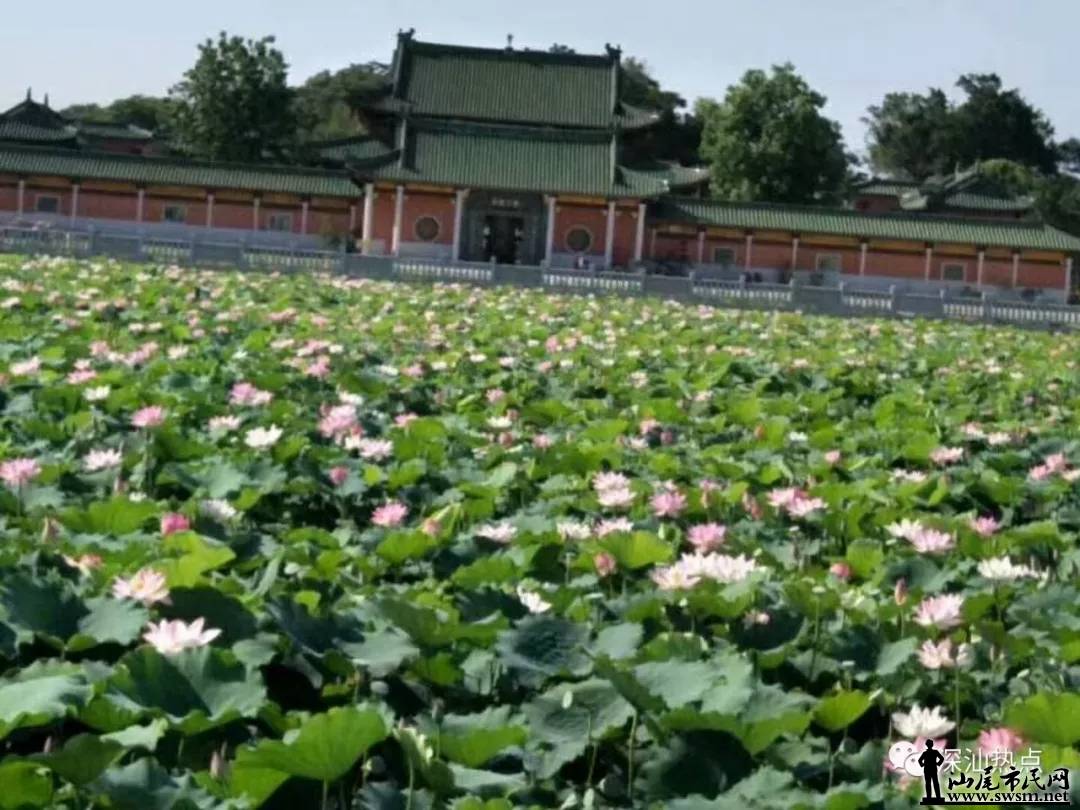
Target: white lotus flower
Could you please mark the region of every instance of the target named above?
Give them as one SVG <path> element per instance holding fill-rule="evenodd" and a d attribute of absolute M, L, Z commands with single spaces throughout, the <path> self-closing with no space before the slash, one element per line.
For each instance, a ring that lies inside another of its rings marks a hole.
<path fill-rule="evenodd" d="M 897 712 L 892 715 L 893 724 L 899 734 L 906 739 L 927 738 L 934 739 L 944 736 L 955 727 L 955 723 L 949 720 L 944 716 L 942 707 L 938 706 L 931 709 L 922 707 L 918 704 L 914 704 L 909 713 Z"/>
<path fill-rule="evenodd" d="M 143 635 L 143 639 L 153 646 L 157 651 L 165 655 L 174 655 L 184 650 L 205 646 L 220 635 L 221 630 L 216 628 L 204 629 L 204 618 L 198 618 L 189 624 L 179 620 L 171 621 L 163 620 L 157 624 L 150 623 L 148 631 Z"/>
<path fill-rule="evenodd" d="M 1007 557 L 982 560 L 977 566 L 978 574 L 987 579 L 997 581 L 1013 581 L 1024 578 L 1038 578 L 1039 574 L 1036 570 L 1028 566 L 1014 563 Z"/>
<path fill-rule="evenodd" d="M 238 511 L 226 501 L 222 499 L 209 499 L 200 502 L 200 511 L 207 516 L 222 523 L 228 522 L 237 516 Z"/>
<path fill-rule="evenodd" d="M 86 472 L 95 472 L 121 466 L 123 459 L 123 455 L 120 451 L 111 449 L 93 450 L 87 453 L 83 460 L 83 467 Z"/>
<path fill-rule="evenodd" d="M 84 390 L 83 394 L 85 399 L 89 402 L 97 402 L 102 401 L 108 398 L 110 391 L 110 386 L 106 385 L 104 386 L 92 387 Z"/>
<path fill-rule="evenodd" d="M 548 602 L 538 593 L 522 588 L 524 587 L 518 586 L 517 591 L 518 598 L 525 607 L 533 614 L 540 614 L 546 612 L 551 609 L 552 604 Z"/>
<path fill-rule="evenodd" d="M 264 428 L 260 427 L 251 429 L 245 434 L 244 441 L 249 448 L 256 449 L 267 449 L 275 444 L 280 438 L 283 432 L 282 429 L 272 424 L 269 428 Z"/>
<path fill-rule="evenodd" d="M 165 576 L 161 573 L 151 568 L 144 568 L 128 579 L 118 578 L 114 581 L 112 590 L 115 597 L 119 599 L 130 599 L 141 602 L 148 607 L 157 602 L 167 602 L 169 594 Z"/>

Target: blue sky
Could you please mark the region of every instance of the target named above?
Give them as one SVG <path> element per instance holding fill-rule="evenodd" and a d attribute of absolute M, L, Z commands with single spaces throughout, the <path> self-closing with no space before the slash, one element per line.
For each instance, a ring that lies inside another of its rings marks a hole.
<path fill-rule="evenodd" d="M 827 113 L 842 124 L 849 146 L 862 152 L 865 128 L 860 121 L 866 107 L 891 90 L 922 90 L 931 85 L 950 88 L 962 72 L 996 72 L 1049 115 L 1060 137 L 1080 136 L 1080 80 L 1075 67 L 1080 6 L 1076 0 L 656 0 L 394 0 L 186 0 L 178 4 L 148 4 L 143 0 L 55 0 L 46 4 L 5 2 L 0 32 L 0 109 L 18 101 L 32 84 L 36 98 L 48 91 L 54 107 L 82 101 L 105 101 L 134 93 L 162 94 L 193 61 L 197 43 L 222 29 L 247 36 L 276 35 L 297 82 L 322 69 L 389 57 L 397 29 L 415 27 L 419 39 L 501 47 L 511 31 L 518 46 L 542 48 L 559 41 L 582 51 L 600 51 L 608 41 L 647 61 L 661 81 L 689 98 L 719 95 L 747 69 L 789 60 L 828 100 Z"/>

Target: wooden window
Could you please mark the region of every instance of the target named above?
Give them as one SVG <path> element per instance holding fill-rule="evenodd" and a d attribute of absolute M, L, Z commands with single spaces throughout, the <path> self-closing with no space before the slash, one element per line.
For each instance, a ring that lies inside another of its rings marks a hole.
<path fill-rule="evenodd" d="M 38 195 L 36 198 L 36 203 L 35 207 L 37 212 L 54 214 L 59 213 L 60 207 L 60 202 L 59 197 L 52 195 Z"/>
<path fill-rule="evenodd" d="M 815 258 L 815 269 L 819 272 L 842 272 L 842 258 L 841 254 L 833 253 L 818 253 Z"/>
<path fill-rule="evenodd" d="M 567 232 L 565 240 L 566 246 L 570 251 L 577 253 L 584 253 L 588 251 L 592 244 L 592 234 L 588 229 L 582 226 L 574 226 Z"/>
<path fill-rule="evenodd" d="M 440 232 L 440 223 L 435 217 L 428 215 L 420 216 L 415 222 L 414 227 L 414 234 L 419 241 L 428 242 L 432 242 L 436 240 Z"/>
<path fill-rule="evenodd" d="M 271 231 L 286 232 L 292 232 L 293 215 L 289 213 L 272 213 L 268 215 L 267 224 L 267 230 Z"/>
<path fill-rule="evenodd" d="M 954 282 L 964 282 L 966 274 L 966 264 L 959 262 L 942 263 L 942 280 Z"/>
<path fill-rule="evenodd" d="M 736 253 L 735 249 L 728 247 L 715 247 L 713 251 L 713 263 L 720 265 L 726 268 L 734 266 L 736 262 Z"/>
<path fill-rule="evenodd" d="M 186 206 L 182 205 L 165 205 L 162 214 L 162 221 L 173 223 L 186 223 Z"/>

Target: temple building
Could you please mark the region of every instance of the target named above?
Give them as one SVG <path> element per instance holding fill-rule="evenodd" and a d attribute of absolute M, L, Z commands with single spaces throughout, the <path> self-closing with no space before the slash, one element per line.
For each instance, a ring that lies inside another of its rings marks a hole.
<path fill-rule="evenodd" d="M 658 114 L 621 102 L 621 52 L 610 46 L 596 56 L 508 48 L 494 49 L 420 42 L 409 31 L 400 33 L 386 86 L 363 109 L 363 131 L 352 138 L 312 145 L 309 165 L 230 164 L 195 160 L 168 153 L 145 129 L 70 120 L 29 98 L 0 116 L 0 221 L 133 231 L 152 237 L 239 239 L 252 243 L 343 244 L 367 254 L 448 262 L 489 262 L 605 269 L 693 270 L 718 277 L 781 280 L 804 274 L 820 280 L 922 286 L 1061 298 L 1072 288 L 1072 254 L 1080 252 L 1080 240 L 1039 221 L 1029 199 L 1015 198 L 976 170 L 918 184 L 878 178 L 860 185 L 850 208 L 834 208 L 720 201 L 707 197 L 708 170 L 653 161 L 645 165 L 625 160 L 635 140 L 658 121 Z"/>

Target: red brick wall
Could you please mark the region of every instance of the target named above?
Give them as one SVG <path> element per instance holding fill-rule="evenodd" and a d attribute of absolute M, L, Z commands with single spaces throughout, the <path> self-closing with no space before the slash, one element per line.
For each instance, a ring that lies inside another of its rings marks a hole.
<path fill-rule="evenodd" d="M 82 217 L 124 220 L 134 221 L 137 216 L 137 193 L 126 194 L 80 190 L 78 206 L 78 215 Z"/>
<path fill-rule="evenodd" d="M 392 232 L 395 201 L 395 193 L 393 189 L 381 189 L 376 191 L 372 221 L 373 233 L 370 237 L 374 240 L 383 240 L 386 252 L 391 249 Z"/>
<path fill-rule="evenodd" d="M 762 269 L 771 268 L 787 271 L 792 270 L 792 245 L 791 241 L 777 242 L 768 242 L 755 239 L 752 247 L 751 258 L 751 263 L 753 267 Z M 800 260 L 803 252 L 802 246 L 800 246 Z"/>
<path fill-rule="evenodd" d="M 8 184 L 0 183 L 0 210 L 5 211 L 17 211 L 17 201 L 18 193 L 16 184 Z"/>
<path fill-rule="evenodd" d="M 1026 262 L 1022 259 L 1020 265 L 1018 287 L 1023 288 L 1035 288 L 1064 289 L 1066 278 L 1066 271 L 1062 263 L 1053 264 Z"/>
<path fill-rule="evenodd" d="M 596 255 L 603 255 L 605 251 L 606 221 L 606 208 L 578 205 L 558 204 L 554 236 L 554 248 L 555 252 L 572 253 L 566 242 L 568 232 L 575 227 L 584 227 L 591 233 L 592 239 L 588 253 Z"/>
<path fill-rule="evenodd" d="M 866 267 L 866 275 L 887 276 L 908 279 L 925 279 L 925 252 L 911 253 L 901 253 L 882 251 L 876 251 L 871 247 L 868 251 Z M 932 274 L 936 271 L 932 268 Z"/>
<path fill-rule="evenodd" d="M 633 254 L 636 237 L 637 219 L 637 208 L 616 208 L 615 225 L 613 243 L 613 264 L 627 266 L 633 261 Z"/>
<path fill-rule="evenodd" d="M 404 199 L 401 232 L 401 241 L 410 242 L 419 241 L 415 231 L 417 221 L 423 216 L 431 216 L 439 222 L 439 231 L 434 243 L 452 244 L 455 213 L 454 196 L 407 191 Z M 390 196 L 391 203 L 390 210 L 392 228 L 393 206 L 393 192 Z"/>
<path fill-rule="evenodd" d="M 841 264 L 841 271 L 845 274 L 858 274 L 860 262 L 860 249 L 852 248 L 816 245 L 800 242 L 797 259 L 797 269 L 812 271 L 817 269 L 817 255 L 832 255 L 839 256 Z"/>

